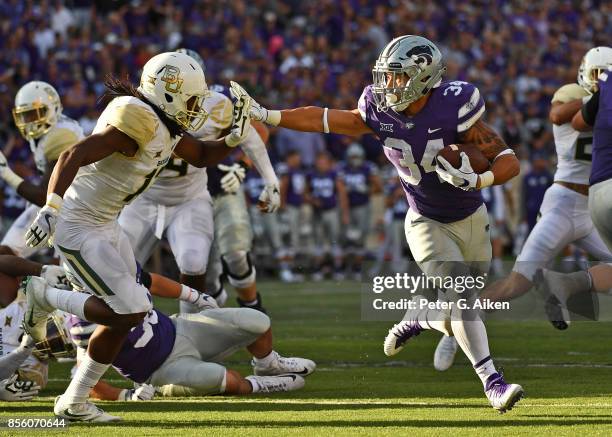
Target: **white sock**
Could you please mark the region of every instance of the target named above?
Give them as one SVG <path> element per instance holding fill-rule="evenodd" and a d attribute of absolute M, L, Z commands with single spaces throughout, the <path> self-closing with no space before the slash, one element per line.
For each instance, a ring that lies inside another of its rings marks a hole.
<path fill-rule="evenodd" d="M 253 376 L 247 376 L 245 379 L 251 384 L 252 388 L 252 393 L 256 393 L 260 390 L 260 386 L 259 385 L 256 378 Z"/>
<path fill-rule="evenodd" d="M 90 294 L 68 290 L 62 290 L 48 286 L 45 290 L 45 297 L 48 303 L 54 308 L 62 310 L 68 313 L 73 314 L 86 321 L 86 317 L 84 311 L 85 302 L 92 297 Z"/>
<path fill-rule="evenodd" d="M 493 361 L 490 356 L 482 360 L 483 361 L 474 366 L 475 371 L 481 380 L 484 386 L 486 387 L 486 383 L 491 374 L 497 373 L 496 369 L 494 365 Z"/>
<path fill-rule="evenodd" d="M 278 356 L 278 355 L 273 349 L 268 355 L 262 358 L 259 358 L 253 357 L 254 362 L 259 365 L 263 367 L 269 367 L 273 362 L 277 360 Z"/>
<path fill-rule="evenodd" d="M 474 367 L 478 375 L 485 384 L 487 379 L 492 374 L 497 372 L 490 357 L 487 334 L 484 324 L 480 319 L 464 321 L 462 320 L 451 320 L 452 331 L 459 345 Z"/>
<path fill-rule="evenodd" d="M 73 378 L 65 392 L 62 396 L 64 401 L 70 404 L 84 403 L 88 399 L 90 391 L 97 383 L 105 373 L 110 366 L 110 364 L 104 364 L 94 361 L 87 353 L 79 365 Z"/>

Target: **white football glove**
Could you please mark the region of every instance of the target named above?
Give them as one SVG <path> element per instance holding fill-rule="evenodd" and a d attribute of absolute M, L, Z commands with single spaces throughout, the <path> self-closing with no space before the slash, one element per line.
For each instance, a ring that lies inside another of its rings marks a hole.
<path fill-rule="evenodd" d="M 30 226 L 25 236 L 26 244 L 29 247 L 41 247 L 47 243 L 50 245 L 52 244 L 49 240 L 51 239 L 54 233 L 59 211 L 58 209 L 50 205 L 46 205 L 41 208 L 36 217 Z"/>
<path fill-rule="evenodd" d="M 62 267 L 55 265 L 43 265 L 41 273 L 41 277 L 52 287 L 66 290 L 71 289 L 71 285 L 67 278 L 66 272 Z"/>
<path fill-rule="evenodd" d="M 440 156 L 437 157 L 438 166 L 436 164 L 436 171 L 440 177 L 448 183 L 467 191 L 472 191 L 476 189 L 478 180 L 478 174 L 475 173 L 470 164 L 469 158 L 465 152 L 461 152 L 460 156 L 461 158 L 461 167 L 458 169 L 454 168 L 447 160 Z"/>
<path fill-rule="evenodd" d="M 246 170 L 241 164 L 236 163 L 231 165 L 219 164 L 218 169 L 227 173 L 220 179 L 221 187 L 225 192 L 229 194 L 233 194 L 237 192 L 240 186 L 244 180 L 246 175 Z"/>
<path fill-rule="evenodd" d="M 17 375 L 15 374 L 10 378 L 0 381 L 0 400 L 12 402 L 15 401 L 25 401 L 30 400 L 37 396 L 40 388 L 35 382 L 29 381 L 17 381 Z"/>
<path fill-rule="evenodd" d="M 266 123 L 270 125 L 277 126 L 280 121 L 280 111 L 269 110 L 262 106 L 255 100 L 249 96 L 251 103 L 249 115 L 254 120 Z M 242 95 L 249 95 L 243 87 L 234 81 L 230 81 L 230 93 L 236 98 Z"/>
<path fill-rule="evenodd" d="M 250 111 L 252 100 L 246 91 L 242 94 L 237 96 L 232 93 L 236 99 L 233 107 L 232 122 L 230 133 L 225 138 L 225 142 L 228 147 L 235 147 L 244 141 L 249 131 L 250 125 Z"/>
<path fill-rule="evenodd" d="M 195 301 L 191 302 L 194 305 L 200 310 L 215 309 L 219 308 L 217 301 L 211 296 L 205 293 L 198 293 L 198 297 Z"/>
<path fill-rule="evenodd" d="M 156 389 L 154 386 L 146 384 L 136 385 L 134 389 L 125 389 L 121 391 L 118 397 L 118 401 L 148 401 L 153 399 L 156 393 Z"/>
<path fill-rule="evenodd" d="M 6 158 L 4 154 L 0 151 L 0 178 L 4 179 L 5 181 L 15 189 L 23 182 L 23 178 L 14 173 L 14 172 L 9 166 Z"/>
<path fill-rule="evenodd" d="M 278 182 L 273 184 L 266 184 L 259 197 L 260 206 L 260 210 L 266 213 L 272 213 L 276 212 L 279 208 L 281 203 L 280 194 L 280 190 Z"/>

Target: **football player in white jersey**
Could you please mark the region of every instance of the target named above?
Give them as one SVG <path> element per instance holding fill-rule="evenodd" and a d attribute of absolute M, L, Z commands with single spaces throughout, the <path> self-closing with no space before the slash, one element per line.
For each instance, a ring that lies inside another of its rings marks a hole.
<path fill-rule="evenodd" d="M 185 132 L 201 128 L 208 115 L 202 105 L 208 93 L 203 70 L 191 57 L 181 53 L 172 52 L 156 55 L 145 64 L 138 89 L 126 82 L 110 78 L 107 82 L 108 96 L 113 98 L 101 114 L 92 135 L 61 154 L 50 180 L 46 204 L 37 215 L 26 236 L 27 244 L 35 247 L 45 244 L 51 237 L 70 276 L 83 287 L 85 293 L 76 293 L 51 287 L 35 287 L 31 280 L 25 289 L 28 305 L 25 328 L 36 341 L 44 336 L 46 314 L 55 307 L 87 320 L 89 312 L 102 306 L 112 314 L 97 328 L 90 340 L 87 353 L 65 393 L 56 400 L 55 414 L 68 420 L 83 421 L 115 421 L 120 419 L 107 414 L 87 401 L 90 390 L 110 366 L 131 329 L 141 323 L 152 307 L 150 293 L 136 279 L 136 262 L 128 238 L 122 231 L 117 219 L 122 209 L 146 190 L 155 180 L 174 154 L 197 167 L 217 164 L 235 147 L 243 141 L 250 125 L 248 114 L 252 100 L 245 95 L 234 104 L 233 123 L 228 135 L 216 141 L 200 141 Z M 102 300 L 91 299 L 91 295 L 101 296 Z"/>
<path fill-rule="evenodd" d="M 203 292 L 205 288 L 205 275 L 214 234 L 213 215 L 213 201 L 207 187 L 207 169 L 196 167 L 177 157 L 172 157 L 157 179 L 146 192 L 132 203 L 124 208 L 119 218 L 119 222 L 129 239 L 138 262 L 143 265 L 149 258 L 155 246 L 165 233 L 181 273 L 180 282 Z M 222 137 L 225 130 L 229 128 L 232 122 L 232 103 L 229 98 L 212 88 L 202 106 L 209 115 L 203 126 L 192 134 L 198 139 L 213 140 Z M 278 188 L 278 182 L 263 142 L 256 133 L 254 128 L 250 128 L 241 148 L 252 161 L 260 173 L 267 176 L 267 185 Z M 205 70 L 204 62 L 195 51 L 180 48 L 177 52 L 189 55 Z M 266 193 L 275 191 L 264 189 L 262 196 L 268 196 L 264 199 L 266 203 L 276 203 L 276 209 L 281 201 L 279 196 L 270 198 Z M 181 312 L 194 312 L 198 309 L 186 302 L 181 302 Z M 218 288 L 208 290 L 223 305 L 225 298 L 215 293 Z M 225 216 L 221 219 L 228 221 L 233 217 Z M 235 177 L 232 172 L 228 177 Z"/>
<path fill-rule="evenodd" d="M 56 161 L 61 153 L 75 144 L 83 138 L 82 129 L 76 121 L 62 114 L 62 105 L 58 93 L 50 84 L 40 81 L 31 81 L 20 88 L 16 95 L 13 116 L 15 124 L 23 137 L 29 143 L 37 168 L 42 175 L 42 181 L 38 186 L 22 179 L 8 165 L 6 157 L 0 151 L 0 177 L 31 204 L 26 209 L 16 220 L 6 233 L 0 244 L 0 254 L 13 254 L 27 257 L 32 255 L 37 249 L 26 246 L 24 237 L 29 225 L 45 202 L 47 185 Z"/>
<path fill-rule="evenodd" d="M 481 298 L 496 301 L 507 301 L 527 293 L 533 286 L 536 272 L 550 263 L 568 244 L 573 244 L 581 248 L 597 260 L 611 262 L 612 255 L 595 228 L 591 219 L 588 208 L 589 177 L 591 170 L 591 161 L 592 131 L 580 132 L 573 128 L 571 122 L 573 117 L 580 109 L 584 100 L 589 98 L 593 91 L 589 81 L 584 79 L 591 73 L 581 67 L 578 74 L 578 83 L 566 84 L 559 88 L 553 95 L 549 117 L 553 125 L 553 132 L 557 156 L 557 169 L 554 176 L 554 183 L 546 192 L 540 211 L 541 216 L 525 243 L 509 276 L 492 284 L 481 293 Z M 443 363 L 442 368 L 447 368 L 451 366 L 456 350 L 454 337 L 443 337 L 438 346 L 434 360 Z M 548 316 L 555 327 L 565 330 L 567 323 L 560 319 L 554 307 L 547 307 Z M 597 54 L 592 49 L 584 55 L 582 65 L 598 65 L 589 59 Z"/>

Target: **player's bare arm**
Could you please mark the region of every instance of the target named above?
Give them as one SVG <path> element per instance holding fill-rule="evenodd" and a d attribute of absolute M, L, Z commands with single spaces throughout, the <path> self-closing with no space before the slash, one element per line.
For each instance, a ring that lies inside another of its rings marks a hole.
<path fill-rule="evenodd" d="M 129 157 L 134 156 L 139 148 L 136 141 L 129 136 L 113 126 L 108 126 L 106 129 L 96 134 L 89 136 L 61 154 L 50 178 L 49 185 L 47 191 L 48 194 L 55 193 L 62 197 L 74 179 L 80 167 L 99 161 L 112 154 L 117 152 Z"/>
<path fill-rule="evenodd" d="M 326 130 L 324 125 L 325 109 L 318 107 L 310 106 L 280 111 L 280 121 L 279 126 L 299 131 L 320 132 L 332 133 L 356 136 L 372 133 L 372 131 L 365 123 L 359 113 L 358 109 L 348 110 L 328 109 L 327 116 L 328 129 Z"/>
<path fill-rule="evenodd" d="M 47 164 L 45 172 L 42 177 L 40 184 L 36 185 L 26 180 L 25 180 L 17 187 L 17 193 L 30 202 L 42 207 L 45 204 L 48 184 L 55 164 L 55 161 Z"/>
<path fill-rule="evenodd" d="M 578 99 L 568 102 L 564 103 L 560 102 L 553 102 L 549 114 L 549 119 L 553 124 L 557 125 L 561 125 L 570 122 L 574 116 L 580 109 L 582 105 L 582 100 Z"/>
<path fill-rule="evenodd" d="M 225 137 L 216 140 L 208 141 L 202 141 L 195 138 L 190 135 L 184 135 L 177 145 L 174 151 L 175 154 L 193 166 L 200 168 L 217 165 L 221 161 L 235 149 L 228 147 L 225 141 Z"/>
<path fill-rule="evenodd" d="M 487 158 L 491 162 L 491 166 L 490 170 L 493 174 L 494 178 L 493 185 L 503 184 L 519 174 L 520 170 L 520 165 L 518 160 L 514 154 L 501 137 L 496 133 L 494 129 L 482 120 L 478 120 L 472 127 L 459 135 L 460 142 L 475 144 Z M 480 179 L 477 186 L 480 187 Z"/>

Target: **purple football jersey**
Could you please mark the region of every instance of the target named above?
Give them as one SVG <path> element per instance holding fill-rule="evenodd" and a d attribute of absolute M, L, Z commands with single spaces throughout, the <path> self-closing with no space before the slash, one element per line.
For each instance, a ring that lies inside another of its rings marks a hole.
<path fill-rule="evenodd" d="M 356 207 L 368 204 L 370 200 L 370 194 L 369 179 L 372 174 L 376 174 L 377 170 L 373 163 L 367 161 L 358 167 L 354 167 L 347 163 L 343 167 L 342 172 L 347 192 L 350 207 Z"/>
<path fill-rule="evenodd" d="M 612 70 L 609 70 L 601 74 L 598 81 L 599 97 L 599 105 L 595 119 L 593 132 L 592 167 L 590 181 L 591 185 L 607 180 L 612 179 Z"/>
<path fill-rule="evenodd" d="M 482 197 L 479 191 L 465 191 L 441 180 L 435 171 L 435 156 L 443 147 L 460 142 L 457 135 L 467 130 L 481 117 L 485 109 L 484 102 L 478 89 L 472 84 L 461 81 L 443 81 L 440 86 L 432 89 L 429 99 L 420 112 L 411 117 L 389 110 L 385 112 L 378 111 L 372 95 L 371 86 L 365 88 L 359 100 L 358 108 L 363 119 L 379 138 L 382 143 L 385 155 L 397 170 L 411 209 L 428 218 L 445 223 L 462 220 L 476 211 L 483 203 Z"/>
<path fill-rule="evenodd" d="M 328 210 L 336 207 L 337 203 L 336 184 L 336 180 L 338 176 L 337 172 L 333 170 L 321 173 L 315 170 L 308 175 L 308 181 L 310 188 L 311 196 L 320 203 L 316 209 L 323 210 Z"/>
<path fill-rule="evenodd" d="M 284 164 L 278 166 L 278 172 L 280 176 L 287 176 L 288 180 L 286 198 L 286 203 L 291 206 L 300 207 L 303 203 L 303 199 L 306 183 L 306 176 L 302 170 L 298 168 L 292 168 Z"/>
<path fill-rule="evenodd" d="M 146 382 L 151 376 L 164 362 L 173 350 L 176 334 L 176 329 L 170 318 L 164 314 L 154 309 L 147 315 L 142 323 L 131 330 L 112 366 L 123 376 L 133 381 L 140 383 Z"/>

